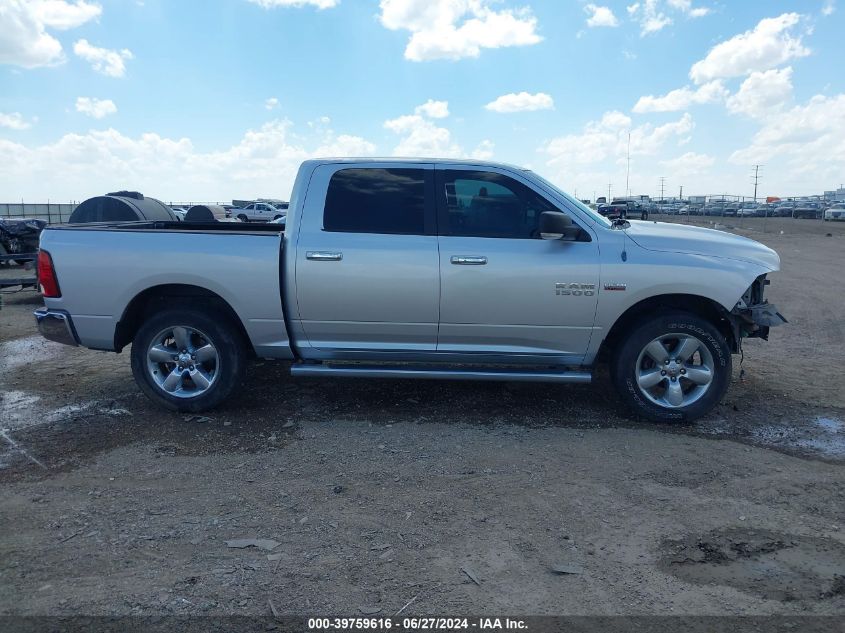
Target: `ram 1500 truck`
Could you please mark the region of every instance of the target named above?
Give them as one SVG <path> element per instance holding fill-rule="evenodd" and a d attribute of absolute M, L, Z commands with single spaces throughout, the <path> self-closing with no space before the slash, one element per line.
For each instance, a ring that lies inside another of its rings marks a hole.
<path fill-rule="evenodd" d="M 295 179 L 286 227 L 268 224 L 112 223 L 48 227 L 40 238 L 39 275 L 46 307 L 35 312 L 39 329 L 48 340 L 118 352 L 131 344 L 131 367 L 140 389 L 154 401 L 180 411 L 200 411 L 216 406 L 238 388 L 250 357 L 290 361 L 293 376 L 341 376 L 590 383 L 596 362 L 607 361 L 618 395 L 640 417 L 655 420 L 691 420 L 709 412 L 725 393 L 731 379 L 731 358 L 746 337 L 767 338 L 770 327 L 786 322 L 764 296 L 768 273 L 779 270 L 779 255 L 759 243 L 724 232 L 666 223 L 606 219 L 530 170 L 479 161 L 369 159 L 306 160 Z"/>

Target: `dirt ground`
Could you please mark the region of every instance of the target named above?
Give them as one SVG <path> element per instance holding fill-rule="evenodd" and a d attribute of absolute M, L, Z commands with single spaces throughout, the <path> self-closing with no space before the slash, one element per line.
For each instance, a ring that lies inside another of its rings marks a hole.
<path fill-rule="evenodd" d="M 845 325 L 845 225 L 782 219 L 745 220 L 731 229 L 778 249 L 784 269 L 773 276 L 768 295 L 790 321 L 767 341 L 748 341 L 725 401 L 696 425 L 660 425 L 631 422 L 603 378 L 590 387 L 517 384 L 291 379 L 284 364 L 257 362 L 241 395 L 208 416 L 186 416 L 160 411 L 139 394 L 131 379 L 127 356 L 68 348 L 38 339 L 30 314 L 41 302 L 33 291 L 4 296 L 0 326 L 0 615 L 269 614 L 268 598 L 280 613 L 369 615 L 472 613 L 587 615 L 845 615 Z M 270 550 L 227 547 L 227 540 L 268 538 L 279 543 Z"/>

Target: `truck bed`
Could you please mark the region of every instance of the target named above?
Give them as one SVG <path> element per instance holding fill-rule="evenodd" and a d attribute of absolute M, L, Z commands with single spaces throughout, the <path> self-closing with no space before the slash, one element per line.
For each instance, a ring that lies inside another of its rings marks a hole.
<path fill-rule="evenodd" d="M 145 293 L 170 294 L 175 288 L 204 290 L 213 293 L 228 304 L 240 320 L 258 357 L 293 358 L 282 309 L 280 268 L 284 229 L 278 225 L 228 223 L 136 222 L 69 225 L 46 228 L 41 237 L 41 247 L 52 255 L 62 297 L 44 300 L 49 309 L 64 311 L 71 316 L 80 343 L 85 346 L 110 351 L 116 349 L 115 333 L 131 302 Z"/>

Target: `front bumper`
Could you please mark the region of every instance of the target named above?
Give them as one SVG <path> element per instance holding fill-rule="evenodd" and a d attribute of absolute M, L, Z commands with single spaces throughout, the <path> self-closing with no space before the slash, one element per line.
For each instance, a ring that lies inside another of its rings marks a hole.
<path fill-rule="evenodd" d="M 35 317 L 40 334 L 46 339 L 67 345 L 78 346 L 79 342 L 70 315 L 64 311 L 41 308 L 33 313 Z"/>

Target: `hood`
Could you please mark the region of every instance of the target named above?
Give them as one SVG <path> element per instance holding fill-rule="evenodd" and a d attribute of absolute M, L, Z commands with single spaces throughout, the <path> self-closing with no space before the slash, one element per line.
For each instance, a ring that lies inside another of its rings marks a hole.
<path fill-rule="evenodd" d="M 718 230 L 671 223 L 640 221 L 632 221 L 630 228 L 625 229 L 627 235 L 639 246 L 647 250 L 701 255 L 732 259 L 760 265 L 772 271 L 780 270 L 780 258 L 774 250 L 754 240 Z"/>

